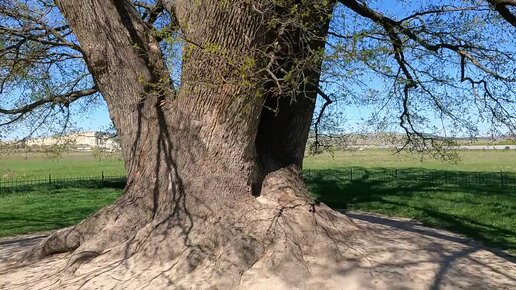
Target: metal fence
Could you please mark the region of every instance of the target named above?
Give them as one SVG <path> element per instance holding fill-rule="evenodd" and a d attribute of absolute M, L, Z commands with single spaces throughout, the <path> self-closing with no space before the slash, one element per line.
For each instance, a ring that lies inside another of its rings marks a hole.
<path fill-rule="evenodd" d="M 30 177 L 8 178 L 0 179 L 0 192 L 28 189 L 36 187 L 63 186 L 75 186 L 79 187 L 84 186 L 99 186 L 99 187 L 122 183 L 125 184 L 127 178 L 123 175 L 118 174 L 107 174 L 102 171 L 98 175 L 78 176 L 70 177 L 56 176 L 50 175 L 42 177 Z"/>
<path fill-rule="evenodd" d="M 377 169 L 355 168 L 340 168 L 338 169 L 304 170 L 303 175 L 308 182 L 317 183 L 318 179 L 338 179 L 339 181 L 358 182 L 375 182 L 382 183 L 393 182 L 400 186 L 405 186 L 417 184 L 422 184 L 440 186 L 492 187 L 499 188 L 516 188 L 516 172 L 479 172 L 457 171 L 433 170 L 412 169 L 408 168 L 404 169 Z"/>
<path fill-rule="evenodd" d="M 409 169 L 377 169 L 355 168 L 339 168 L 337 169 L 303 170 L 303 175 L 308 182 L 315 183 L 322 179 L 338 182 L 346 181 L 351 182 L 374 182 L 383 183 L 394 182 L 399 186 L 419 184 L 427 184 L 439 186 L 462 186 L 485 187 L 508 188 L 516 188 L 516 172 L 476 172 L 454 171 Z M 73 177 L 62 177 L 50 175 L 38 178 L 12 178 L 0 179 L 0 192 L 28 189 L 32 187 L 51 186 L 109 186 L 113 185 L 122 186 L 126 183 L 126 179 L 125 175 L 107 174 L 100 172 L 100 174 L 87 176 Z"/>

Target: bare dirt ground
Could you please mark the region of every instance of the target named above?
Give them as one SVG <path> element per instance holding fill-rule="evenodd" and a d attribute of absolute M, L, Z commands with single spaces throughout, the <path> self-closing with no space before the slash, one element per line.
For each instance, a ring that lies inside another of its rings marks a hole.
<path fill-rule="evenodd" d="M 391 218 L 365 213 L 347 213 L 365 232 L 370 233 L 371 238 L 364 242 L 356 241 L 347 252 L 349 262 L 336 269 L 326 269 L 319 267 L 313 271 L 315 278 L 300 284 L 302 289 L 445 289 L 516 289 L 516 257 L 501 251 L 487 248 L 478 243 L 447 231 L 429 228 L 407 219 Z M 67 254 L 56 255 L 27 267 L 17 267 L 8 261 L 10 257 L 41 240 L 46 234 L 19 236 L 0 240 L 0 289 L 91 289 L 148 289 L 171 288 L 167 282 L 166 275 L 150 275 L 160 270 L 154 270 L 145 275 L 140 275 L 137 283 L 130 273 L 103 273 L 91 268 L 95 276 L 83 277 L 66 277 L 65 281 L 76 281 L 72 283 L 63 283 L 62 271 L 67 261 Z M 264 276 L 260 279 L 246 280 L 244 273 L 240 289 L 293 289 L 277 278 Z M 88 276 L 88 271 L 84 270 L 81 274 Z"/>

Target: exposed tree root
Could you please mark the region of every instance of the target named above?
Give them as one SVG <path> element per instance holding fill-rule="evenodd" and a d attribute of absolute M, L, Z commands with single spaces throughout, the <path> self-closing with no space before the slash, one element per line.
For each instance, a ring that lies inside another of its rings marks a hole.
<path fill-rule="evenodd" d="M 77 225 L 59 230 L 51 235 L 35 247 L 21 254 L 18 260 L 22 263 L 31 263 L 51 255 L 60 253 L 73 252 L 81 253 L 83 248 L 88 248 L 86 256 L 92 256 L 93 253 L 99 253 L 108 248 L 118 244 L 122 241 L 126 240 L 130 237 L 151 219 L 151 215 L 142 209 L 146 208 L 137 203 L 132 203 L 127 200 L 130 195 L 125 195 L 114 204 L 106 207 L 93 214 Z M 84 262 L 84 258 L 78 257 L 71 260 L 71 265 L 80 262 Z"/>
<path fill-rule="evenodd" d="M 321 207 L 321 214 L 310 212 L 306 209 L 296 208 L 288 209 L 268 208 L 262 210 L 259 216 L 248 222 L 246 227 L 234 226 L 244 221 L 230 220 L 209 220 L 193 228 L 192 232 L 187 234 L 171 220 L 157 224 L 149 223 L 130 239 L 115 247 L 99 252 L 88 249 L 84 246 L 74 252 L 68 263 L 67 275 L 63 275 L 59 287 L 73 287 L 84 284 L 93 289 L 98 281 L 118 279 L 120 287 L 134 286 L 145 281 L 150 283 L 160 281 L 167 277 L 175 287 L 204 288 L 214 287 L 220 289 L 234 288 L 242 284 L 249 284 L 266 276 L 281 280 L 286 285 L 297 286 L 315 273 L 313 269 L 320 266 L 331 267 L 341 262 L 341 250 L 349 250 L 341 242 L 349 239 L 350 230 L 336 231 L 329 230 L 337 223 L 342 223 L 347 218 L 335 216 Z M 128 280 L 127 273 L 131 273 L 135 277 Z M 155 277 L 150 278 L 151 273 L 155 273 Z"/>
<path fill-rule="evenodd" d="M 239 209 L 218 208 L 197 203 L 195 207 L 176 208 L 167 215 L 161 214 L 141 225 L 129 214 L 135 211 L 124 211 L 128 216 L 114 215 L 120 202 L 93 215 L 79 225 L 58 231 L 25 255 L 25 259 L 33 261 L 55 253 L 72 252 L 59 286 L 94 285 L 99 278 L 111 280 L 115 284 L 134 285 L 144 281 L 152 283 L 168 278 L 174 286 L 232 288 L 266 277 L 275 277 L 287 285 L 294 286 L 314 274 L 314 267 L 337 265 L 342 259 L 341 251 L 349 251 L 347 244 L 351 239 L 356 229 L 352 222 L 345 216 L 332 210 L 323 204 L 317 204 L 308 195 L 295 169 L 287 168 L 271 174 L 264 180 L 262 194 L 258 199 L 252 198 Z M 128 273 L 134 276 L 128 279 Z"/>

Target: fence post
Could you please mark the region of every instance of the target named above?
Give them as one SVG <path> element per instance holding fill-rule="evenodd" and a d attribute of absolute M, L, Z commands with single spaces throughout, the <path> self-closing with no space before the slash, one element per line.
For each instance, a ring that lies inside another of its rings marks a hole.
<path fill-rule="evenodd" d="M 445 183 L 447 186 L 448 182 L 448 175 L 447 171 L 443 172 L 445 173 Z"/>
<path fill-rule="evenodd" d="M 49 174 L 48 181 L 49 181 L 49 185 L 51 185 L 51 180 L 52 182 L 51 175 L 52 174 Z"/>
<path fill-rule="evenodd" d="M 395 172 L 395 177 L 397 181 L 398 178 L 398 170 L 396 167 Z"/>
<path fill-rule="evenodd" d="M 503 171 L 500 171 L 500 177 L 501 183 L 501 187 L 505 187 L 504 186 Z"/>
<path fill-rule="evenodd" d="M 350 168 L 350 181 L 353 181 L 353 168 Z"/>

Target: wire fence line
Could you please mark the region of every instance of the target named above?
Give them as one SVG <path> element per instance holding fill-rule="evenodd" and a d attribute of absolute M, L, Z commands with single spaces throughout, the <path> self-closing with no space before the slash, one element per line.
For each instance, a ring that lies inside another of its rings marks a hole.
<path fill-rule="evenodd" d="M 439 186 L 464 186 L 485 187 L 508 188 L 516 188 L 516 172 L 477 172 L 415 169 L 406 168 L 400 169 L 336 168 L 338 169 L 309 169 L 303 171 L 303 177 L 310 183 L 316 183 L 324 179 L 325 181 L 332 180 L 336 182 L 372 182 L 383 183 L 396 182 L 399 186 L 404 186 L 416 184 L 429 184 Z M 102 171 L 98 175 L 94 175 L 71 177 L 63 177 L 50 175 L 37 178 L 6 178 L 0 179 L 0 191 L 21 190 L 41 186 L 111 186 L 115 184 L 122 187 L 126 181 L 125 175 L 115 174 L 107 174 Z"/>
<path fill-rule="evenodd" d="M 51 174 L 47 176 L 37 177 L 32 177 L 4 178 L 0 178 L 0 191 L 19 190 L 28 189 L 32 187 L 51 186 L 79 186 L 77 187 L 86 186 L 96 186 L 100 187 L 105 186 L 109 186 L 122 183 L 125 184 L 127 176 L 119 174 L 107 174 L 102 171 L 97 175 L 89 175 L 69 177 L 55 176 Z"/>
<path fill-rule="evenodd" d="M 502 171 L 496 172 L 477 172 L 459 171 L 431 170 L 408 168 L 399 169 L 393 168 L 372 169 L 362 168 L 341 168 L 337 169 L 304 170 L 303 175 L 308 182 L 315 183 L 322 180 L 335 180 L 339 182 L 366 182 L 387 183 L 394 182 L 400 186 L 408 186 L 418 184 L 422 184 L 440 186 L 457 186 L 480 187 L 509 188 L 516 188 L 516 172 L 506 172 Z"/>

